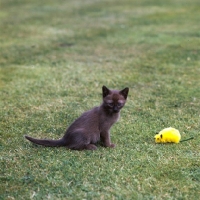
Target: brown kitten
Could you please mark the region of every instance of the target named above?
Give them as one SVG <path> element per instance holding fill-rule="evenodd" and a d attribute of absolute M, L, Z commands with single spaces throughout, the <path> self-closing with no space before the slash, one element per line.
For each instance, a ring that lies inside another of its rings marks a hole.
<path fill-rule="evenodd" d="M 25 135 L 25 138 L 34 143 L 39 145 L 59 147 L 60 146 L 65 146 L 70 149 L 77 150 L 85 150 L 83 149 L 92 150 L 96 150 L 97 148 L 95 144 L 101 140 L 101 141 L 105 147 L 111 147 L 111 148 L 115 147 L 115 144 L 112 144 L 110 138 L 110 129 L 113 124 L 118 121 L 120 116 L 120 112 L 121 108 L 125 105 L 128 94 L 129 88 L 126 88 L 120 91 L 116 90 L 110 90 L 105 86 L 102 87 L 103 97 L 103 101 L 101 105 L 83 113 L 80 117 L 73 122 L 66 131 L 65 135 L 61 139 L 57 140 L 36 139 Z"/>

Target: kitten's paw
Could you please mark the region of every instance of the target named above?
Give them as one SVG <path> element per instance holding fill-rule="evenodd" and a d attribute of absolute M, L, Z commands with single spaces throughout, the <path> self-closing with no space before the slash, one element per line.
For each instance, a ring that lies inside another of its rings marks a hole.
<path fill-rule="evenodd" d="M 115 144 L 111 143 L 109 147 L 111 148 L 115 148 L 117 146 Z"/>
<path fill-rule="evenodd" d="M 115 148 L 116 145 L 112 143 L 108 143 L 110 144 L 103 144 L 104 147 L 109 148 Z"/>
<path fill-rule="evenodd" d="M 88 144 L 85 149 L 88 150 L 96 150 L 98 148 L 93 144 Z"/>

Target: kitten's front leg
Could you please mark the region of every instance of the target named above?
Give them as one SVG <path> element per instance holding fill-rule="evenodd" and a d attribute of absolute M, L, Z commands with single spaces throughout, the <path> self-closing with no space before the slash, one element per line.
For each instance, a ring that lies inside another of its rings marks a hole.
<path fill-rule="evenodd" d="M 114 148 L 116 145 L 112 143 L 111 144 L 110 135 L 109 131 L 105 131 L 100 133 L 101 141 L 102 141 L 104 146 L 107 147 Z"/>

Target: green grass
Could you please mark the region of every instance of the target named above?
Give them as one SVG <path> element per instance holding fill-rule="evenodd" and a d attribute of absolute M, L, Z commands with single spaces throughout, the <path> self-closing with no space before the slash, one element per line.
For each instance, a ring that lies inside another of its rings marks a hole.
<path fill-rule="evenodd" d="M 149 0 L 134 1 L 126 0 L 122 1 L 116 0 L 62 0 L 58 1 L 20 0 L 2 0 L 0 16 L 0 144 L 0 199 L 10 200 L 15 199 L 136 199 L 184 199 L 195 200 L 199 198 L 200 192 L 200 80 L 200 36 L 199 27 L 200 15 L 199 0 L 171 0 L 167 1 Z M 101 85 L 116 89 L 131 88 L 128 101 L 121 114 L 121 120 L 112 128 L 111 139 L 117 145 L 115 149 L 99 147 L 97 151 L 73 151 L 62 148 L 46 148 L 33 145 L 24 139 L 22 135 L 26 134 L 39 138 L 61 138 L 68 125 L 84 111 L 100 104 L 101 100 Z M 183 140 L 193 135 L 196 139 L 178 144 L 155 144 L 153 138 L 156 133 L 162 129 L 170 126 L 179 129 Z"/>

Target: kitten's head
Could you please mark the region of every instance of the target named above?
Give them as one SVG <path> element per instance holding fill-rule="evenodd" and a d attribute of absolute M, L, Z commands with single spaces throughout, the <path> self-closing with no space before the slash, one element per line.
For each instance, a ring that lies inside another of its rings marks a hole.
<path fill-rule="evenodd" d="M 118 90 L 111 90 L 109 89 L 105 86 L 102 87 L 103 97 L 103 107 L 110 113 L 118 113 L 124 105 L 125 105 L 129 90 L 129 88 L 126 88 L 120 91 Z"/>

